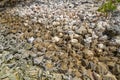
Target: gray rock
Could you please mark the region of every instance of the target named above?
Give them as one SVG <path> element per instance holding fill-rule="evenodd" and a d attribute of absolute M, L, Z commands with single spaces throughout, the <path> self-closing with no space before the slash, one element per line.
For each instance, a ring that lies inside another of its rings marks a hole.
<path fill-rule="evenodd" d="M 86 37 L 88 38 L 84 39 L 84 42 L 87 43 L 91 43 L 92 41 L 92 37 Z"/>
<path fill-rule="evenodd" d="M 2 64 L 2 60 L 0 58 L 0 67 Z"/>
<path fill-rule="evenodd" d="M 13 60 L 13 54 L 10 54 L 5 56 L 7 61 L 11 60 L 12 58 Z"/>
<path fill-rule="evenodd" d="M 71 39 L 71 43 L 78 43 L 78 40 L 76 39 Z"/>
<path fill-rule="evenodd" d="M 43 56 L 39 57 L 37 57 L 33 59 L 34 64 L 35 64 L 39 65 L 42 61 L 43 60 Z"/>
<path fill-rule="evenodd" d="M 104 75 L 102 80 L 117 80 L 115 76 L 109 73 L 106 75 Z"/>
<path fill-rule="evenodd" d="M 102 49 L 104 48 L 104 45 L 102 44 L 98 44 L 98 47 Z"/>
<path fill-rule="evenodd" d="M 0 50 L 3 50 L 4 49 L 2 45 L 0 43 Z"/>

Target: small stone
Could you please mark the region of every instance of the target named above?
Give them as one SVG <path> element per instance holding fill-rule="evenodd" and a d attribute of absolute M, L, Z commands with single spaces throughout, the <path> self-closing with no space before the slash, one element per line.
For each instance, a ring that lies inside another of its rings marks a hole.
<path fill-rule="evenodd" d="M 95 80 L 102 80 L 102 77 L 98 74 L 95 72 L 93 72 L 93 76 Z"/>
<path fill-rule="evenodd" d="M 115 76 L 109 73 L 106 75 L 104 75 L 102 80 L 117 80 Z"/>
<path fill-rule="evenodd" d="M 77 34 L 81 34 L 87 32 L 86 28 L 84 27 L 86 26 L 81 26 L 80 28 L 75 30 Z"/>
<path fill-rule="evenodd" d="M 0 58 L 0 67 L 2 64 L 2 60 Z"/>
<path fill-rule="evenodd" d="M 84 57 L 87 59 L 92 59 L 94 55 L 93 51 L 92 51 L 88 49 L 84 49 L 83 54 L 84 52 Z"/>
<path fill-rule="evenodd" d="M 104 45 L 102 44 L 98 44 L 98 47 L 102 49 L 104 48 Z"/>
<path fill-rule="evenodd" d="M 107 62 L 107 65 L 111 68 L 113 68 L 115 66 L 115 62 Z"/>
<path fill-rule="evenodd" d="M 26 51 L 22 54 L 22 58 L 28 58 L 29 57 L 29 53 L 30 52 Z"/>
<path fill-rule="evenodd" d="M 92 37 L 86 37 L 88 38 L 84 39 L 84 42 L 87 43 L 91 43 L 92 41 Z"/>
<path fill-rule="evenodd" d="M 71 80 L 83 80 L 81 78 L 75 77 Z"/>
<path fill-rule="evenodd" d="M 31 43 L 36 39 L 34 37 L 30 37 L 28 40 L 29 43 Z"/>
<path fill-rule="evenodd" d="M 78 40 L 76 39 L 71 39 L 71 43 L 78 43 Z"/>
<path fill-rule="evenodd" d="M 26 43 L 24 47 L 27 51 L 28 50 L 32 48 L 32 44 L 28 43 Z"/>
<path fill-rule="evenodd" d="M 97 66 L 96 67 L 96 72 L 101 75 L 104 75 L 108 73 L 108 67 L 104 64 L 100 62 L 99 62 Z"/>
<path fill-rule="evenodd" d="M 28 23 L 24 23 L 24 26 L 28 26 Z"/>
<path fill-rule="evenodd" d="M 39 65 L 42 61 L 43 60 L 43 56 L 39 57 L 37 57 L 33 59 L 34 64 L 35 64 Z"/>
<path fill-rule="evenodd" d="M 74 72 L 74 73 L 76 77 L 80 77 L 81 75 L 81 74 L 76 68 Z"/>
<path fill-rule="evenodd" d="M 118 35 L 115 39 L 115 42 L 120 45 L 120 37 Z"/>
<path fill-rule="evenodd" d="M 0 46 L 0 50 L 3 50 L 4 48 L 1 44 Z"/>
<path fill-rule="evenodd" d="M 45 65 L 46 69 L 49 70 L 53 69 L 53 65 L 51 61 L 47 61 Z"/>
<path fill-rule="evenodd" d="M 38 57 L 37 56 L 37 54 L 31 51 L 29 54 L 32 58 Z"/>
<path fill-rule="evenodd" d="M 60 74 L 54 73 L 52 74 L 54 78 L 54 80 L 62 80 L 62 75 Z"/>
<path fill-rule="evenodd" d="M 54 27 L 55 26 L 59 26 L 60 24 L 60 22 L 53 22 Z"/>
<path fill-rule="evenodd" d="M 115 73 L 120 74 L 120 65 L 119 64 L 115 64 L 114 68 L 113 69 Z"/>
<path fill-rule="evenodd" d="M 13 54 L 10 54 L 5 56 L 7 61 L 11 60 L 12 58 L 13 60 Z"/>
<path fill-rule="evenodd" d="M 61 39 L 60 38 L 56 36 L 52 38 L 52 42 L 57 42 Z"/>
<path fill-rule="evenodd" d="M 61 70 L 65 71 L 65 70 L 69 69 L 68 68 L 66 63 L 61 63 Z"/>
<path fill-rule="evenodd" d="M 2 54 L 0 54 L 0 58 L 2 58 Z"/>

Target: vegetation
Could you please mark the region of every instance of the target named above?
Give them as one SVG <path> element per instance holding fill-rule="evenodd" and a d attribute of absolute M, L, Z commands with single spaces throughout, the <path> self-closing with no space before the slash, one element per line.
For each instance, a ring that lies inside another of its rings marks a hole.
<path fill-rule="evenodd" d="M 103 4 L 101 4 L 103 5 L 99 7 L 98 10 L 100 12 L 107 14 L 110 12 L 112 12 L 117 9 L 117 6 L 119 2 L 120 4 L 120 0 L 108 0 Z"/>

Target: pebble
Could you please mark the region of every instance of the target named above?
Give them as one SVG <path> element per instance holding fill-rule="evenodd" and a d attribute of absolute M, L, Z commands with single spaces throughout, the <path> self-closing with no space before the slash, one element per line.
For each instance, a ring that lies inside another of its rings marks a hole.
<path fill-rule="evenodd" d="M 52 42 L 57 42 L 61 39 L 60 38 L 56 36 L 52 38 Z"/>
<path fill-rule="evenodd" d="M 28 40 L 29 43 L 31 43 L 36 39 L 34 37 L 30 37 Z"/>
<path fill-rule="evenodd" d="M 104 75 L 102 80 L 117 80 L 115 76 L 109 73 L 106 75 Z"/>
<path fill-rule="evenodd" d="M 76 39 L 71 39 L 71 43 L 78 43 L 78 40 Z"/>
<path fill-rule="evenodd" d="M 66 80 L 101 80 L 105 80 L 109 79 L 114 80 L 118 79 L 119 80 L 118 75 L 120 72 L 119 60 L 119 56 L 112 53 L 118 53 L 115 51 L 117 50 L 120 43 L 119 35 L 118 37 L 116 37 L 117 35 L 111 37 L 113 40 L 113 45 L 109 46 L 111 40 L 108 39 L 110 39 L 110 35 L 109 35 L 105 32 L 106 28 L 115 27 L 114 26 L 114 25 L 118 25 L 115 28 L 115 33 L 120 30 L 119 27 L 119 13 L 116 19 L 113 15 L 111 19 L 112 20 L 104 19 L 104 17 L 98 12 L 96 12 L 99 2 L 94 3 L 94 1 L 90 0 L 91 1 L 84 0 L 86 1 L 79 0 L 79 2 L 75 1 L 77 2 L 72 1 L 72 3 L 67 2 L 67 3 L 60 1 L 59 4 L 57 0 L 53 3 L 54 2 L 50 2 L 48 6 L 47 1 L 48 0 L 37 0 L 35 1 L 27 4 L 21 5 L 25 2 L 23 2 L 19 4 L 14 7 L 5 10 L 0 19 L 0 22 L 4 23 L 10 27 L 5 26 L 5 27 L 5 31 L 1 30 L 4 26 L 0 27 L 0 47 L 0 51 L 2 51 L 1 59 L 0 60 L 7 57 L 6 61 L 7 60 L 10 60 L 15 58 L 18 62 L 23 63 L 22 61 L 25 61 L 25 63 L 29 63 L 29 61 L 33 62 L 36 69 L 33 69 L 33 66 L 34 65 L 22 64 L 18 64 L 20 65 L 15 64 L 19 69 L 23 69 L 18 65 L 27 66 L 27 69 L 25 69 L 24 76 L 26 76 L 26 71 L 28 76 L 37 76 L 37 72 L 36 65 L 40 66 L 44 67 L 43 71 L 45 71 L 45 73 L 44 77 L 48 77 L 45 79 L 49 79 L 52 80 L 54 75 L 54 79 L 62 80 L 63 76 L 61 76 L 61 74 L 66 76 Z M 25 33 L 21 41 L 19 41 L 20 39 L 16 37 L 14 38 L 15 37 L 10 38 L 12 33 L 13 35 L 18 34 L 16 33 L 21 33 L 19 34 Z M 20 50 L 21 48 L 26 50 L 20 53 L 16 50 Z M 14 55 L 10 53 L 9 50 L 13 50 L 14 47 Z M 51 74 L 51 72 L 58 72 L 58 74 Z M 2 65 L 7 63 L 2 62 L 1 66 Z M 44 74 L 40 71 L 41 76 Z M 6 33 L 10 30 L 11 31 L 10 33 Z M 32 65 L 32 70 L 31 68 L 27 71 Z M 5 49 L 9 51 L 4 51 L 3 50 Z M 113 19 L 115 19 L 113 23 L 112 24 Z M 115 42 L 117 46 L 113 46 L 115 45 Z M 69 69 L 70 67 L 69 72 L 68 71 L 68 67 Z M 61 73 L 60 75 L 59 70 Z M 114 56 L 115 60 L 113 58 Z M 84 67 L 84 69 L 81 68 Z M 4 20 L 1 19 L 6 19 Z M 30 28 L 30 33 L 29 31 Z M 52 43 L 49 42 L 54 42 Z M 21 70 L 16 70 L 19 71 Z"/>
<path fill-rule="evenodd" d="M 85 59 L 92 59 L 94 55 L 93 51 L 86 49 L 84 49 L 83 53 L 84 51 L 84 55 Z"/>
<path fill-rule="evenodd" d="M 101 49 L 105 48 L 104 47 L 104 45 L 102 44 L 98 44 L 98 47 Z"/>
<path fill-rule="evenodd" d="M 38 65 L 42 62 L 43 58 L 43 56 L 39 57 L 37 57 L 33 59 L 34 64 Z"/>
<path fill-rule="evenodd" d="M 120 45 L 120 36 L 118 36 L 115 38 L 115 42 Z"/>

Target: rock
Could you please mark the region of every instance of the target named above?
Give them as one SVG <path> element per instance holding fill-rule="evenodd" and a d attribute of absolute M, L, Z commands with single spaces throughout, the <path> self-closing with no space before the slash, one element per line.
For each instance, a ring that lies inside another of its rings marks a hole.
<path fill-rule="evenodd" d="M 90 80 L 92 79 L 88 76 L 84 75 L 82 76 L 82 80 Z"/>
<path fill-rule="evenodd" d="M 36 39 L 34 37 L 30 37 L 28 40 L 29 43 L 31 43 Z"/>
<path fill-rule="evenodd" d="M 88 49 L 84 49 L 83 51 L 85 59 L 93 59 L 94 54 L 93 51 L 92 51 Z"/>
<path fill-rule="evenodd" d="M 62 62 L 60 68 L 62 69 L 60 70 L 66 71 L 68 68 L 66 63 Z"/>
<path fill-rule="evenodd" d="M 120 36 L 116 36 L 115 41 L 116 43 L 120 45 Z"/>
<path fill-rule="evenodd" d="M 62 80 L 62 75 L 57 73 L 52 73 L 54 80 Z"/>
<path fill-rule="evenodd" d="M 81 78 L 75 77 L 71 80 L 83 80 Z"/>
<path fill-rule="evenodd" d="M 13 54 L 10 54 L 5 56 L 7 61 L 11 60 L 12 58 L 13 60 Z"/>
<path fill-rule="evenodd" d="M 85 43 L 91 43 L 92 41 L 92 37 L 86 37 L 84 40 Z"/>
<path fill-rule="evenodd" d="M 93 70 L 94 72 L 96 68 L 96 64 L 91 61 L 89 61 L 89 63 L 87 67 L 87 68 Z"/>
<path fill-rule="evenodd" d="M 105 30 L 105 25 L 107 25 L 107 23 L 102 21 L 99 21 L 97 25 L 97 29 L 100 30 Z"/>
<path fill-rule="evenodd" d="M 53 68 L 53 63 L 51 61 L 47 61 L 45 64 L 46 71 L 47 70 L 52 70 Z"/>
<path fill-rule="evenodd" d="M 108 72 L 108 67 L 104 64 L 100 62 L 99 62 L 97 66 L 96 67 L 96 72 L 101 75 L 106 75 Z"/>
<path fill-rule="evenodd" d="M 102 49 L 104 48 L 104 45 L 101 43 L 102 44 L 98 44 L 98 47 Z"/>
<path fill-rule="evenodd" d="M 75 76 L 79 78 L 79 76 L 80 78 L 82 74 L 80 72 L 80 70 L 79 72 L 76 68 L 73 73 L 74 75 L 75 73 Z"/>
<path fill-rule="evenodd" d="M 22 58 L 22 55 L 17 53 L 14 55 L 14 58 L 19 60 L 20 59 Z"/>
<path fill-rule="evenodd" d="M 38 54 L 31 51 L 30 50 L 29 55 L 33 58 L 34 58 L 38 56 Z"/>
<path fill-rule="evenodd" d="M 120 74 L 120 65 L 119 64 L 115 64 L 114 69 L 113 67 L 113 72 L 116 74 Z"/>
<path fill-rule="evenodd" d="M 4 54 L 0 54 L 0 58 L 2 58 L 2 55 Z"/>
<path fill-rule="evenodd" d="M 4 49 L 2 45 L 0 43 L 0 50 L 3 50 Z"/>
<path fill-rule="evenodd" d="M 111 69 L 113 69 L 114 65 L 115 67 L 115 62 L 109 61 L 111 62 L 107 62 L 108 67 Z"/>
<path fill-rule="evenodd" d="M 115 76 L 109 73 L 106 75 L 104 75 L 102 80 L 117 80 Z"/>
<path fill-rule="evenodd" d="M 92 38 L 93 38 L 97 39 L 98 37 L 95 32 L 90 33 L 92 34 Z"/>
<path fill-rule="evenodd" d="M 23 47 L 27 50 L 30 50 L 32 48 L 32 44 L 28 43 L 23 44 L 26 45 Z"/>
<path fill-rule="evenodd" d="M 2 60 L 0 58 L 0 67 L 2 64 Z"/>
<path fill-rule="evenodd" d="M 71 39 L 71 43 L 78 43 L 78 40 L 76 39 Z"/>
<path fill-rule="evenodd" d="M 60 38 L 56 36 L 52 38 L 52 42 L 57 42 L 61 39 Z"/>
<path fill-rule="evenodd" d="M 87 31 L 85 26 L 82 26 L 78 29 L 74 31 L 78 34 L 86 33 Z"/>
<path fill-rule="evenodd" d="M 60 24 L 60 22 L 53 22 L 54 27 L 55 26 L 59 26 Z"/>
<path fill-rule="evenodd" d="M 39 57 L 37 57 L 33 59 L 34 64 L 38 65 L 42 62 L 43 58 L 43 56 Z"/>
<path fill-rule="evenodd" d="M 29 51 L 24 51 L 26 52 L 22 53 L 22 58 L 28 58 L 30 54 Z"/>
<path fill-rule="evenodd" d="M 93 78 L 96 80 L 102 80 L 102 77 L 98 74 L 95 72 L 93 72 Z"/>
<path fill-rule="evenodd" d="M 24 23 L 24 26 L 28 26 L 28 23 Z"/>

